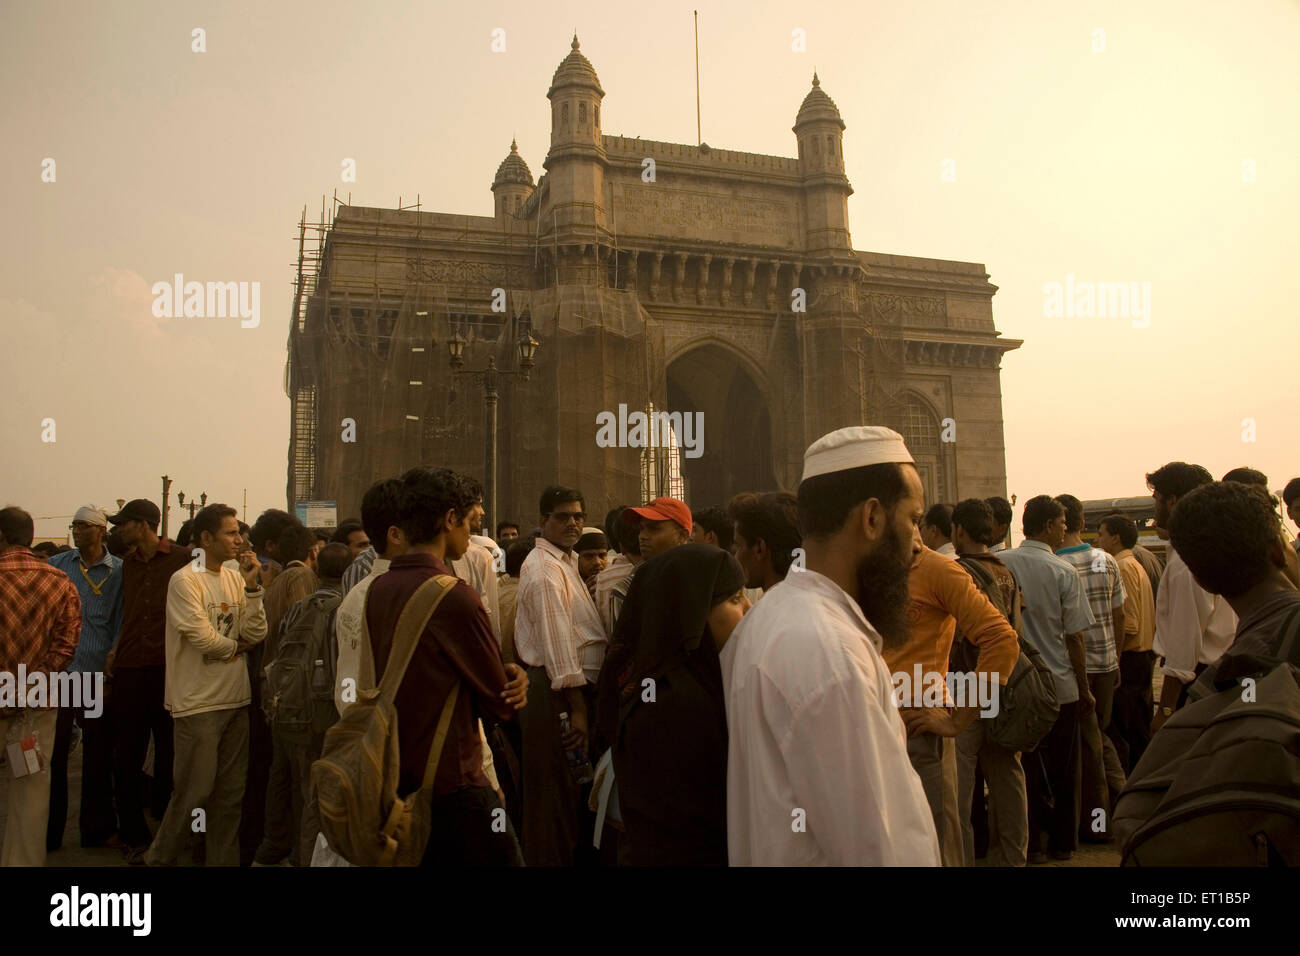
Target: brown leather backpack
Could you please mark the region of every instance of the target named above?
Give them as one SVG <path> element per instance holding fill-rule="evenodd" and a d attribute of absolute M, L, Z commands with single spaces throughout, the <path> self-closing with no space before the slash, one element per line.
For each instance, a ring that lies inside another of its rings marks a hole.
<path fill-rule="evenodd" d="M 404 797 L 398 794 L 400 765 L 398 721 L 394 700 L 419 641 L 437 606 L 456 584 L 457 578 L 441 574 L 423 583 L 407 602 L 400 615 L 387 664 L 378 686 L 374 686 L 374 659 L 364 613 L 358 697 L 325 734 L 322 755 L 311 767 L 311 787 L 321 829 L 332 850 L 358 866 L 419 866 L 429 840 L 432 785 L 460 688 L 458 680 L 443 706 L 419 791 Z"/>

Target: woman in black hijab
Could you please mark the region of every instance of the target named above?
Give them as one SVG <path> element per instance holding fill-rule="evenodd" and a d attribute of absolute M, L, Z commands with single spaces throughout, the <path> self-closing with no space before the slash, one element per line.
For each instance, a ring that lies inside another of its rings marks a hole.
<path fill-rule="evenodd" d="M 733 556 L 711 545 L 690 543 L 674 548 L 642 564 L 635 573 L 599 679 L 597 713 L 601 731 L 610 744 L 629 860 L 633 865 L 727 865 L 726 798 L 727 729 L 719 651 L 750 606 L 743 594 L 744 572 Z"/>

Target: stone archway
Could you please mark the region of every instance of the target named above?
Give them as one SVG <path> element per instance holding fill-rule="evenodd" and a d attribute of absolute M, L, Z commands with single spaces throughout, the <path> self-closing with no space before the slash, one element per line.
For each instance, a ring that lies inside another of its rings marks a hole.
<path fill-rule="evenodd" d="M 719 344 L 705 343 L 686 350 L 670 361 L 667 367 L 667 396 L 670 410 L 703 414 L 704 435 L 699 458 L 680 457 L 687 503 L 693 508 L 724 507 L 733 495 L 742 491 L 767 491 L 779 488 L 774 471 L 773 443 L 770 411 L 757 381 L 738 354 Z"/>

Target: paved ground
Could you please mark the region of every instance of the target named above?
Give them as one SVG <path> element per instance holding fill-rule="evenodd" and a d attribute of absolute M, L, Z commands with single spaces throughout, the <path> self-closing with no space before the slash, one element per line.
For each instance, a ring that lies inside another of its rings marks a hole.
<path fill-rule="evenodd" d="M 49 854 L 46 866 L 61 867 L 90 867 L 125 866 L 121 851 L 114 849 L 84 849 L 80 847 L 78 820 L 81 768 L 81 755 L 79 751 L 69 759 L 69 811 L 62 849 Z M 1041 865 L 1050 867 L 1073 866 L 1102 867 L 1118 866 L 1120 861 L 1119 851 L 1114 846 L 1084 844 L 1069 862 L 1050 861 Z M 0 833 L 2 833 L 6 818 L 8 789 L 11 778 L 7 767 L 0 767 Z M 147 817 L 156 830 L 157 821 Z"/>

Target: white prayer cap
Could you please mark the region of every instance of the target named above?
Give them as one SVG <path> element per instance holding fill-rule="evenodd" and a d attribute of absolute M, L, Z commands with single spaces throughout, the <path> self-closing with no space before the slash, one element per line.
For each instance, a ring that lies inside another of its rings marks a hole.
<path fill-rule="evenodd" d="M 912 463 L 914 459 L 907 449 L 903 437 L 891 429 L 881 426 L 853 426 L 839 429 L 819 438 L 805 451 L 802 481 L 820 475 L 883 463 Z"/>
<path fill-rule="evenodd" d="M 107 517 L 103 511 L 93 506 L 87 505 L 79 508 L 74 516 L 74 522 L 80 521 L 93 525 L 97 525 L 103 527 L 107 527 Z"/>

